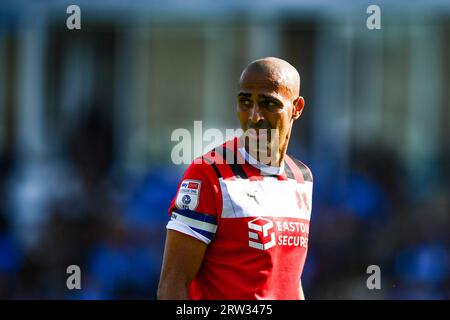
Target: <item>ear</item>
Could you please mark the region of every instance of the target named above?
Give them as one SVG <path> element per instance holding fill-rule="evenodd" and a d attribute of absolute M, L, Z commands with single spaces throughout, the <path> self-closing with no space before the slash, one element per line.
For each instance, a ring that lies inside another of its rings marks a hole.
<path fill-rule="evenodd" d="M 300 116 L 303 110 L 305 103 L 304 98 L 301 96 L 300 96 L 296 98 L 293 103 L 294 110 L 293 111 L 292 118 L 293 120 L 297 120 Z"/>

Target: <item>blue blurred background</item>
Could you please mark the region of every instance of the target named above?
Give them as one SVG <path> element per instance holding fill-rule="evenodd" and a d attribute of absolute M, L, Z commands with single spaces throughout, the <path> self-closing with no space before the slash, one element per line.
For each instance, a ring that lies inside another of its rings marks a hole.
<path fill-rule="evenodd" d="M 295 126 L 289 152 L 309 165 L 315 177 L 315 184 L 309 253 L 302 280 L 307 299 L 450 299 L 450 86 L 450 3 L 446 1 L 371 2 L 365 1 L 208 1 L 204 0 L 176 1 L 4 1 L 0 1 L 0 299 L 155 299 L 162 257 L 167 210 L 185 167 L 171 163 L 171 132 L 177 128 L 192 129 L 195 120 L 203 120 L 203 128 L 236 128 L 235 99 L 239 74 L 249 61 L 265 56 L 279 56 L 297 67 L 302 77 L 301 92 L 307 102 L 302 116 Z M 66 266 L 78 264 L 82 271 L 82 290 L 66 289 Z M 382 290 L 368 290 L 366 268 L 373 264 L 381 266 Z M 67 5 L 80 5 L 82 30 L 66 29 Z M 368 30 L 366 8 L 372 3 L 381 7 L 381 30 Z"/>

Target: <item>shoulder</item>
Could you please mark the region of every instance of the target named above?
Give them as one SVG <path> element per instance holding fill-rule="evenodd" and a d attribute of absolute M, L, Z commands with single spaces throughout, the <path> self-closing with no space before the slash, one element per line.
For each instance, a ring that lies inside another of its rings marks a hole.
<path fill-rule="evenodd" d="M 214 185 L 218 183 L 218 178 L 214 164 L 209 161 L 202 156 L 193 160 L 193 161 L 187 168 L 183 177 L 183 180 L 189 179 L 198 180 L 204 183 L 210 184 Z"/>
<path fill-rule="evenodd" d="M 302 176 L 303 176 L 303 180 L 306 181 L 313 182 L 313 176 L 312 172 L 308 166 L 301 161 L 290 155 L 286 154 L 286 161 L 287 165 L 295 168 L 290 168 L 295 170 L 299 170 Z"/>
<path fill-rule="evenodd" d="M 234 176 L 233 170 L 239 162 L 238 163 L 237 143 L 237 139 L 232 139 L 221 144 L 211 150 L 200 157 L 195 159 L 194 162 L 201 165 L 200 167 L 204 170 L 208 170 L 209 172 L 213 172 L 215 177 L 220 178 L 226 179 Z"/>

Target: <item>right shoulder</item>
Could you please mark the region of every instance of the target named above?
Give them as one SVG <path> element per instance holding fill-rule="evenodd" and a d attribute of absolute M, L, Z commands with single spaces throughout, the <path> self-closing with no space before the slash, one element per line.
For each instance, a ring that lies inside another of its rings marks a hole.
<path fill-rule="evenodd" d="M 207 153 L 199 157 L 195 158 L 187 168 L 184 177 L 191 177 L 208 180 L 212 182 L 216 182 L 220 176 L 219 165 L 221 164 L 216 161 L 214 156 L 215 154 L 215 150 L 212 150 Z"/>

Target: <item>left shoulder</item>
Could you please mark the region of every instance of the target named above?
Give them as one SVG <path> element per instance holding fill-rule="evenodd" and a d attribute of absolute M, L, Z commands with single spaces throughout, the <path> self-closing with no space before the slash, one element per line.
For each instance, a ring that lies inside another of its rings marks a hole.
<path fill-rule="evenodd" d="M 312 183 L 313 181 L 313 176 L 311 171 L 309 167 L 301 161 L 290 155 L 286 154 L 285 156 L 287 161 L 288 161 L 288 164 L 293 165 L 297 168 L 299 169 L 303 176 L 304 181 L 308 181 Z"/>

